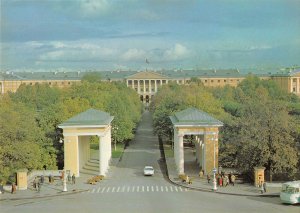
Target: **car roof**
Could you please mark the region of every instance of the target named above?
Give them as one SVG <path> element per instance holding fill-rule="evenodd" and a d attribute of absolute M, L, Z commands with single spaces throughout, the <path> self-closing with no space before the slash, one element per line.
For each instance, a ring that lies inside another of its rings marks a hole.
<path fill-rule="evenodd" d="M 153 169 L 153 167 L 151 166 L 146 166 L 143 168 L 149 168 Z"/>

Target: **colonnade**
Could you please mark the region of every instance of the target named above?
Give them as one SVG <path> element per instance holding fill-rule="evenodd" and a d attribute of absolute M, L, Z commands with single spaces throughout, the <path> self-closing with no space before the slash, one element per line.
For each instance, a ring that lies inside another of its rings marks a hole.
<path fill-rule="evenodd" d="M 174 128 L 174 158 L 177 169 L 178 174 L 185 174 L 184 167 L 184 135 L 194 135 L 196 161 L 199 166 L 199 171 L 202 170 L 207 174 L 212 172 L 214 168 L 218 168 L 218 132 L 212 132 L 208 131 L 208 132 L 203 131 L 199 132 L 188 132 L 186 133 L 178 131 Z"/>

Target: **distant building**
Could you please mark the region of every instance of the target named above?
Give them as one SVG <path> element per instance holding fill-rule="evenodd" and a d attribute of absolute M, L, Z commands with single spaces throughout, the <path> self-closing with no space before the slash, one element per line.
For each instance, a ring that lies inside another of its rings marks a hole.
<path fill-rule="evenodd" d="M 125 82 L 127 86 L 135 90 L 140 96 L 141 100 L 149 102 L 160 86 L 173 82 L 179 84 L 189 84 L 192 78 L 200 79 L 204 86 L 213 87 L 222 87 L 226 85 L 236 87 L 240 82 L 246 78 L 246 74 L 241 74 L 238 69 L 219 70 L 213 69 L 215 70 L 176 70 L 154 71 L 101 71 L 102 81 L 120 81 Z M 80 82 L 82 78 L 87 72 L 10 72 L 0 73 L 0 95 L 9 92 L 16 92 L 21 84 L 29 85 L 33 85 L 37 83 L 45 83 L 51 86 L 55 86 L 61 88 L 67 87 L 75 83 Z M 265 75 L 256 75 L 262 79 L 271 79 L 278 83 L 279 86 L 286 91 L 300 95 L 300 70 L 297 71 Z"/>

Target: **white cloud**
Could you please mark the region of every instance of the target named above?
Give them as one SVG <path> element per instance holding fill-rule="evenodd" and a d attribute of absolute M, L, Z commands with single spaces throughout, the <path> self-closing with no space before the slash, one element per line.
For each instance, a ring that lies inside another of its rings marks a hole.
<path fill-rule="evenodd" d="M 132 61 L 141 60 L 145 60 L 146 54 L 147 53 L 143 50 L 137 49 L 131 49 L 127 50 L 124 54 L 122 54 L 121 58 L 126 61 Z"/>
<path fill-rule="evenodd" d="M 169 49 L 164 52 L 163 58 L 166 60 L 178 60 L 187 58 L 189 54 L 189 50 L 184 46 L 182 44 L 176 43 L 174 47 Z"/>

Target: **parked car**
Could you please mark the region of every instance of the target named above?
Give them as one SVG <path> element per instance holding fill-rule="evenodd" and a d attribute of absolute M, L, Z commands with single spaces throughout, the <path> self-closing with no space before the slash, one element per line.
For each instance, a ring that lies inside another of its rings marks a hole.
<path fill-rule="evenodd" d="M 144 169 L 144 175 L 147 176 L 153 176 L 154 174 L 154 168 L 151 166 L 145 166 Z"/>

